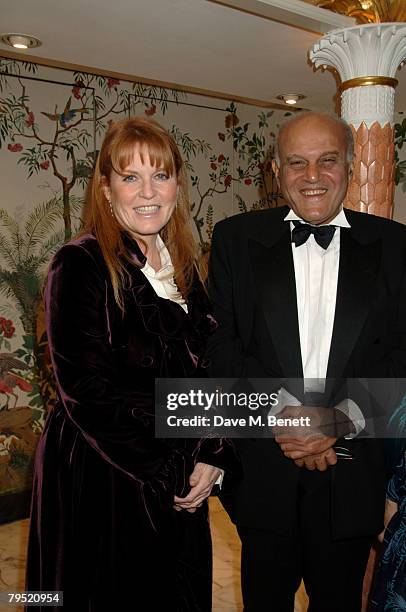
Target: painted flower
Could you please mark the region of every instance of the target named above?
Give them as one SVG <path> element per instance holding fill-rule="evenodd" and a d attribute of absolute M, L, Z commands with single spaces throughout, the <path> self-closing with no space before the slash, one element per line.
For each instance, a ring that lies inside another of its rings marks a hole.
<path fill-rule="evenodd" d="M 216 171 L 217 169 L 217 165 L 215 163 L 211 163 L 210 166 L 213 171 Z"/>
<path fill-rule="evenodd" d="M 80 81 L 75 81 L 75 83 L 72 89 L 72 92 L 74 96 L 76 99 L 80 99 L 81 98 L 80 89 L 85 86 L 82 80 L 78 80 Z"/>
<path fill-rule="evenodd" d="M 31 127 L 34 123 L 35 122 L 35 118 L 34 113 L 30 111 L 27 116 L 27 118 L 25 121 L 27 127 Z"/>
<path fill-rule="evenodd" d="M 244 180 L 244 184 L 247 185 L 251 185 L 252 183 L 252 179 L 248 178 L 247 178 Z"/>
<path fill-rule="evenodd" d="M 218 134 L 218 138 L 222 141 L 224 142 L 225 140 L 225 134 L 220 132 Z"/>
<path fill-rule="evenodd" d="M 110 77 L 109 77 L 107 79 L 107 85 L 109 89 L 110 89 L 115 86 L 121 83 L 120 82 L 118 79 Z"/>
<path fill-rule="evenodd" d="M 225 156 L 222 154 L 220 154 L 218 158 L 218 162 L 221 163 L 224 161 L 225 161 Z"/>
<path fill-rule="evenodd" d="M 3 332 L 4 337 L 8 338 L 12 337 L 15 331 L 15 327 L 13 326 L 13 322 L 4 318 L 0 318 L 1 327 Z"/>
<path fill-rule="evenodd" d="M 230 186 L 232 181 L 232 177 L 231 175 L 227 175 L 224 180 L 224 184 L 227 188 L 228 187 Z"/>
<path fill-rule="evenodd" d="M 73 96 L 77 99 L 79 99 L 81 98 L 80 89 L 78 86 L 74 86 L 72 89 Z"/>
<path fill-rule="evenodd" d="M 17 379 L 15 376 L 15 380 L 16 386 L 18 386 L 22 391 L 29 392 L 33 390 L 33 386 L 27 381 L 20 377 Z"/>
<path fill-rule="evenodd" d="M 47 160 L 45 161 L 44 161 L 40 163 L 40 167 L 45 170 L 47 170 L 49 168 L 50 162 L 51 161 Z"/>
<path fill-rule="evenodd" d="M 23 146 L 19 143 L 12 144 L 10 143 L 7 148 L 8 148 L 9 151 L 14 152 L 20 152 L 23 150 Z"/>
<path fill-rule="evenodd" d="M 144 111 L 147 116 L 151 116 L 155 114 L 156 112 L 156 105 L 152 104 L 151 105 L 151 106 L 146 108 L 145 111 Z"/>

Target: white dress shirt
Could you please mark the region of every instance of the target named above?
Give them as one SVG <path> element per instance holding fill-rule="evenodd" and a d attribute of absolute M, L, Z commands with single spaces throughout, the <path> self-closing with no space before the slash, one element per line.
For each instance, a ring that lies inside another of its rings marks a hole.
<path fill-rule="evenodd" d="M 296 284 L 297 306 L 303 373 L 305 381 L 305 391 L 323 392 L 332 337 L 337 291 L 338 275 L 340 252 L 340 235 L 341 227 L 350 228 L 343 209 L 330 224 L 338 226 L 327 249 L 323 249 L 316 241 L 312 233 L 305 243 L 298 247 L 292 242 L 292 250 Z M 291 210 L 284 219 L 290 222 L 292 231 L 294 227 L 293 221 L 304 222 Z"/>
<path fill-rule="evenodd" d="M 298 247 L 292 242 L 292 249 L 296 286 L 298 319 L 302 362 L 305 391 L 324 393 L 332 336 L 336 304 L 338 276 L 340 253 L 340 236 L 341 228 L 351 227 L 342 208 L 337 216 L 327 225 L 336 225 L 336 231 L 327 249 L 323 249 L 316 241 L 314 235 L 310 235 L 306 242 Z M 346 399 L 336 406 L 354 423 L 355 433 L 346 437 L 350 438 L 359 433 L 365 426 L 365 420 L 358 406 L 350 399 Z M 288 395 L 284 389 L 279 399 L 278 408 L 282 409 L 288 403 L 292 405 L 300 405 L 299 400 Z M 284 220 L 290 222 L 291 232 L 294 227 L 293 221 L 304 222 L 291 209 Z"/>

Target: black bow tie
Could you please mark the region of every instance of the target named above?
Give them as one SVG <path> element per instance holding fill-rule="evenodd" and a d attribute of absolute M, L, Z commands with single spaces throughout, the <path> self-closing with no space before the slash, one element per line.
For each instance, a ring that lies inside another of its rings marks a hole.
<path fill-rule="evenodd" d="M 292 231 L 292 242 L 295 243 L 296 247 L 300 246 L 305 243 L 311 234 L 313 234 L 317 243 L 324 249 L 327 249 L 334 235 L 337 226 L 331 225 L 313 226 L 307 223 L 301 223 L 298 221 L 293 221 L 294 227 Z"/>

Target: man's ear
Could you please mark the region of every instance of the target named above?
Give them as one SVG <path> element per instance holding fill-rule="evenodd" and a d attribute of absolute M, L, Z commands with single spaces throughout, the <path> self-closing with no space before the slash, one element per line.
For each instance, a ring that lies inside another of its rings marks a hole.
<path fill-rule="evenodd" d="M 278 186 L 280 187 L 279 175 L 280 169 L 276 159 L 272 159 L 272 169 L 276 178 Z"/>

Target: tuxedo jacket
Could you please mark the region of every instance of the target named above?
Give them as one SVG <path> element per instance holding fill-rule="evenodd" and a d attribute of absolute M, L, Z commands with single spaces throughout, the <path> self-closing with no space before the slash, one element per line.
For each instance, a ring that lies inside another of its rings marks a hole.
<path fill-rule="evenodd" d="M 212 245 L 209 287 L 214 310 L 219 326 L 212 339 L 210 349 L 212 375 L 217 377 L 286 378 L 303 378 L 297 308 L 295 276 L 291 242 L 290 222 L 284 221 L 289 209 L 285 206 L 235 216 L 220 222 L 215 226 Z M 406 228 L 395 222 L 362 213 L 345 210 L 351 228 L 340 231 L 340 254 L 336 306 L 327 372 L 327 378 L 401 378 L 406 376 Z M 242 461 L 243 477 L 239 485 L 223 495 L 223 501 L 233 520 L 241 525 L 274 530 L 285 534 L 294 528 L 296 517 L 299 468 L 285 456 L 274 439 L 236 439 L 235 443 Z M 331 521 L 334 538 L 369 536 L 378 533 L 382 527 L 385 492 L 385 477 L 382 445 L 379 439 L 355 439 L 344 443 L 354 456 L 353 460 L 339 459 L 337 465 L 329 468 L 331 487 Z"/>

